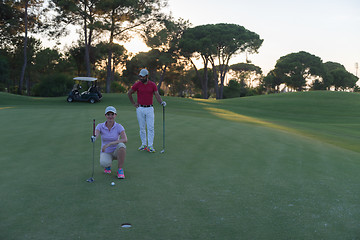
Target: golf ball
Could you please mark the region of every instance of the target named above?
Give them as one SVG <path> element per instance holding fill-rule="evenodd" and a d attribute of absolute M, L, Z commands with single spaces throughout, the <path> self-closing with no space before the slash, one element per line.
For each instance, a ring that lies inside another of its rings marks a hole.
<path fill-rule="evenodd" d="M 115 182 L 111 182 L 111 185 L 114 186 L 115 184 Z"/>

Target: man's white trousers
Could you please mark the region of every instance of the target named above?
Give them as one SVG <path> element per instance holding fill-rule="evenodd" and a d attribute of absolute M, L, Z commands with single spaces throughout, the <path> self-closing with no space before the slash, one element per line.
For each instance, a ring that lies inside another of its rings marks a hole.
<path fill-rule="evenodd" d="M 140 137 L 142 144 L 142 145 L 149 146 L 153 147 L 154 137 L 154 108 L 152 107 L 138 107 L 136 110 L 137 114 L 137 118 L 139 123 L 140 131 Z"/>

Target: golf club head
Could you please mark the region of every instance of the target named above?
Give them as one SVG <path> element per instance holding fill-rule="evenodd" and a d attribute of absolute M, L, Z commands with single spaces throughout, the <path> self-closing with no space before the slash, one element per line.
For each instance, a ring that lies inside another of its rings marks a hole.
<path fill-rule="evenodd" d="M 94 182 L 94 178 L 92 177 L 86 180 L 86 181 L 91 183 Z"/>
<path fill-rule="evenodd" d="M 163 151 L 162 149 L 160 153 L 164 153 L 165 151 L 165 149 L 163 149 Z"/>

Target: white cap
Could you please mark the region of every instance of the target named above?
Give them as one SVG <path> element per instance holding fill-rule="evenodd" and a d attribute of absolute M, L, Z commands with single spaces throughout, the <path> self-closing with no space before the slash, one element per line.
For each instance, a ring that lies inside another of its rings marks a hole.
<path fill-rule="evenodd" d="M 107 114 L 109 112 L 113 112 L 115 115 L 117 113 L 115 107 L 111 106 L 108 106 L 105 110 L 105 114 Z"/>
<path fill-rule="evenodd" d="M 148 70 L 144 69 L 141 69 L 140 73 L 138 74 L 142 77 L 149 75 L 148 74 Z"/>

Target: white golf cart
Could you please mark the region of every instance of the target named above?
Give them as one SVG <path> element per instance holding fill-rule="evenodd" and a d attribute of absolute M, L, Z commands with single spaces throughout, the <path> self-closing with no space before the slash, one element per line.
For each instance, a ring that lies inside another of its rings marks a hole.
<path fill-rule="evenodd" d="M 98 89 L 96 82 L 97 78 L 89 77 L 75 77 L 74 80 L 75 80 L 75 84 L 73 88 L 69 94 L 67 98 L 68 103 L 69 102 L 78 101 L 93 103 L 100 101 L 102 97 L 102 95 Z M 81 91 L 80 81 L 85 81 L 91 83 L 88 85 L 90 85 L 89 89 L 86 91 L 81 92 L 80 89 Z"/>

